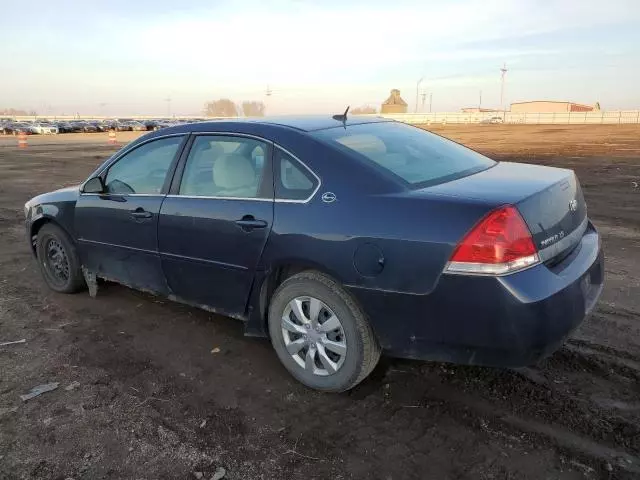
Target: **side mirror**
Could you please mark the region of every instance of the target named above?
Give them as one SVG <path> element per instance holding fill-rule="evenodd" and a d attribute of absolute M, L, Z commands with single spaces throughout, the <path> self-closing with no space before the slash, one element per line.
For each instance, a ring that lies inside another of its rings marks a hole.
<path fill-rule="evenodd" d="M 83 193 L 97 193 L 97 194 L 105 192 L 105 186 L 102 178 L 98 176 L 99 177 L 94 177 L 90 179 L 86 182 L 84 186 Z"/>

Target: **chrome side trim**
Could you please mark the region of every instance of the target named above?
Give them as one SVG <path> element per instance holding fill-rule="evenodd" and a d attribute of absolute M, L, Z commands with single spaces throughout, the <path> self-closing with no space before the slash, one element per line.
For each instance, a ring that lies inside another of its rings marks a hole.
<path fill-rule="evenodd" d="M 586 214 L 584 219 L 579 226 L 570 233 L 555 243 L 543 249 L 538 252 L 541 261 L 544 262 L 554 257 L 575 243 L 584 235 L 588 225 L 588 218 Z"/>
<path fill-rule="evenodd" d="M 150 194 L 134 193 L 128 194 L 106 193 L 86 193 L 80 192 L 80 195 L 89 196 L 104 196 L 109 197 L 107 196 L 126 197 L 163 197 L 166 195 L 160 194 Z"/>
<path fill-rule="evenodd" d="M 223 196 L 187 195 L 174 194 L 166 195 L 166 198 L 174 198 L 197 199 L 201 199 L 224 200 L 242 200 L 246 201 L 249 200 L 254 201 L 269 202 L 273 202 L 273 199 L 269 198 L 242 197 L 229 197 Z"/>

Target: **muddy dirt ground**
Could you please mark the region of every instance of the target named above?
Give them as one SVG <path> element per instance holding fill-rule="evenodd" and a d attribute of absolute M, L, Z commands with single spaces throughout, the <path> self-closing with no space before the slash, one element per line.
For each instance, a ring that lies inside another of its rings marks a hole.
<path fill-rule="evenodd" d="M 640 126 L 513 126 L 487 125 L 428 127 L 496 158 L 575 168 L 583 186 L 591 216 L 602 234 L 606 256 L 606 288 L 596 312 L 579 329 L 563 348 L 538 366 L 516 371 L 383 359 L 369 379 L 347 394 L 331 395 L 309 391 L 290 378 L 265 340 L 245 338 L 239 322 L 161 300 L 113 284 L 102 287 L 94 300 L 85 293 L 70 296 L 51 293 L 45 286 L 27 246 L 23 229 L 23 203 L 34 195 L 83 180 L 115 147 L 106 145 L 106 134 L 30 137 L 27 150 L 15 149 L 16 138 L 0 138 L 0 342 L 26 339 L 26 343 L 0 347 L 0 479 L 177 479 L 211 478 L 218 467 L 224 467 L 227 479 L 351 478 L 518 479 L 640 478 Z M 19 397 L 35 385 L 59 381 L 59 389 L 23 403 Z M 121 143 L 133 138 L 133 134 L 119 134 Z"/>

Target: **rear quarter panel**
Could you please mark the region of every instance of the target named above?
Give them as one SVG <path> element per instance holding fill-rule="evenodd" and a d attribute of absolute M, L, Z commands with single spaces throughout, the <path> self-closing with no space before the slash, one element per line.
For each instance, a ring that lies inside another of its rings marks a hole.
<path fill-rule="evenodd" d="M 348 286 L 414 294 L 425 294 L 432 291 L 458 241 L 491 207 L 461 199 L 413 197 L 409 194 L 358 195 L 347 187 L 327 181 L 309 204 L 275 203 L 273 229 L 262 259 L 269 266 L 290 263 L 314 266 Z M 337 201 L 326 204 L 320 199 L 324 191 L 336 193 Z"/>

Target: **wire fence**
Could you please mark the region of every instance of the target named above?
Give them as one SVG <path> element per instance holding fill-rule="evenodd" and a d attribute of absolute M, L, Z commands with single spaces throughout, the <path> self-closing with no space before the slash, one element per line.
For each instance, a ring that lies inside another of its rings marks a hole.
<path fill-rule="evenodd" d="M 640 110 L 626 110 L 624 111 L 568 112 L 546 113 L 485 112 L 479 113 L 453 112 L 414 113 L 400 114 L 375 114 L 362 116 L 380 116 L 411 124 L 464 124 L 487 123 L 524 124 L 640 124 Z M 87 116 L 42 116 L 0 116 L 0 119 L 23 121 L 34 121 L 46 119 L 51 120 L 72 120 L 89 119 L 94 120 L 111 118 L 115 117 Z M 159 118 L 156 116 L 128 116 L 127 119 L 141 120 Z M 202 117 L 176 116 L 171 117 L 176 120 L 201 118 Z M 223 117 L 209 117 L 222 119 Z"/>
<path fill-rule="evenodd" d="M 380 116 L 412 124 L 450 123 L 455 124 L 490 123 L 521 124 L 640 124 L 640 110 L 628 110 L 626 111 L 567 112 L 546 113 L 485 112 L 480 113 L 448 112 L 420 113 L 410 114 L 381 114 Z"/>

